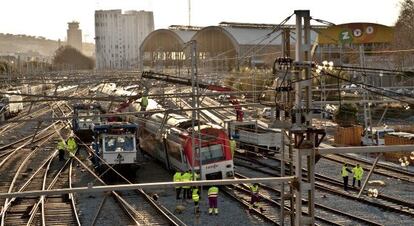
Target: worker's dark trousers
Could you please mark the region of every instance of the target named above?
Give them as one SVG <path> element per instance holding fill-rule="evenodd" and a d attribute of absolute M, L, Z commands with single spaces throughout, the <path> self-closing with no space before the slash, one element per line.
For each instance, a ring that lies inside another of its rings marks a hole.
<path fill-rule="evenodd" d="M 348 189 L 348 176 L 344 176 L 346 177 L 343 177 L 344 185 L 344 190 L 347 191 Z"/>
<path fill-rule="evenodd" d="M 358 182 L 358 187 L 361 187 L 361 180 L 357 180 Z M 354 176 L 353 181 L 353 185 L 352 185 L 354 188 L 356 179 Z"/>
<path fill-rule="evenodd" d="M 257 194 L 251 194 L 251 198 L 250 203 L 253 207 L 254 208 L 256 208 L 256 204 L 259 200 L 259 195 Z"/>
<path fill-rule="evenodd" d="M 59 161 L 64 161 L 64 157 L 65 151 L 63 149 L 59 149 L 58 151 Z"/>
<path fill-rule="evenodd" d="M 200 212 L 199 207 L 199 201 L 194 201 L 195 213 L 199 213 Z"/>
<path fill-rule="evenodd" d="M 186 199 L 192 199 L 192 197 L 191 188 L 183 188 L 183 197 L 184 201 Z"/>
<path fill-rule="evenodd" d="M 217 197 L 208 197 L 209 203 L 209 208 L 217 208 Z"/>
<path fill-rule="evenodd" d="M 176 190 L 176 198 L 177 200 L 180 199 L 180 196 L 182 188 L 181 187 L 177 187 Z"/>

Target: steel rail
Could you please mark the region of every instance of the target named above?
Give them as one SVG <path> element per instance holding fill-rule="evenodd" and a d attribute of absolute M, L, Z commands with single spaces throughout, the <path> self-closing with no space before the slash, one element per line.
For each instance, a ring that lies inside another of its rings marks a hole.
<path fill-rule="evenodd" d="M 46 225 L 45 212 L 45 196 L 41 196 L 40 200 L 41 202 L 41 218 L 42 226 L 44 226 Z M 43 179 L 42 186 L 42 190 L 45 190 L 47 181 L 47 177 L 53 158 L 51 158 L 48 162 L 47 166 L 46 167 Z"/>
<path fill-rule="evenodd" d="M 355 219 L 353 220 L 369 225 L 381 226 L 379 225 L 382 225 L 376 222 L 365 219 L 342 211 L 331 208 L 321 204 L 315 203 L 315 207 L 340 215 L 350 218 Z M 280 195 L 281 194 L 280 190 L 277 189 L 269 186 L 265 184 L 260 184 L 260 188 L 264 189 L 269 190 L 276 193 Z M 236 176 L 243 178 L 249 178 L 245 176 L 240 174 L 241 173 L 235 173 Z M 309 200 L 303 199 L 302 198 L 302 202 L 307 203 L 308 201 Z"/>
<path fill-rule="evenodd" d="M 411 171 L 404 170 L 378 163 L 376 165 L 376 169 L 374 169 L 374 173 L 380 175 L 397 179 L 411 183 L 414 183 L 414 172 L 409 172 Z M 339 163 L 343 163 L 345 161 L 341 161 L 341 157 L 343 159 L 347 159 L 348 161 L 347 163 L 351 165 L 355 165 L 355 163 L 350 163 L 349 160 L 351 160 L 357 163 L 360 163 L 365 170 L 369 170 L 369 164 L 373 164 L 370 161 L 357 158 L 350 156 L 345 155 L 341 155 L 337 154 L 339 155 L 329 156 L 323 156 L 323 159 L 324 158 L 331 161 Z M 381 168 L 386 171 L 385 172 L 381 170 Z M 391 171 L 392 172 L 387 172 L 387 171 Z M 399 174 L 399 176 L 397 175 L 395 174 Z"/>
<path fill-rule="evenodd" d="M 60 169 L 55 176 L 49 185 L 47 189 L 48 190 L 50 190 L 55 184 L 63 171 L 68 165 L 70 161 L 69 158 L 65 163 Z M 41 199 L 39 198 L 38 202 L 33 206 L 30 217 L 27 223 L 27 226 L 32 225 L 32 223 L 36 215 L 38 207 L 41 203 Z"/>
<path fill-rule="evenodd" d="M 27 187 L 33 180 L 38 173 L 42 170 L 49 161 L 55 156 L 56 152 L 54 152 L 49 158 L 44 161 L 32 175 L 30 178 L 26 180 L 26 181 L 21 187 L 18 191 L 19 192 L 24 191 Z M 16 198 L 11 198 L 5 208 L 2 208 L 7 210 L 12 203 L 13 202 L 14 202 Z M 1 215 L 2 211 L 0 214 Z"/>
<path fill-rule="evenodd" d="M 77 211 L 76 206 L 75 199 L 73 193 L 69 193 L 69 197 L 71 201 L 71 205 L 74 215 L 75 218 L 78 226 L 82 225 L 81 224 Z M 70 160 L 69 169 L 69 173 L 68 177 L 69 183 L 69 188 L 72 188 L 72 175 L 73 163 L 73 159 Z"/>
<path fill-rule="evenodd" d="M 124 212 L 136 225 L 140 225 L 141 224 L 137 221 L 136 216 L 141 215 L 134 209 L 135 208 L 131 205 L 124 199 L 118 194 L 114 192 L 112 192 L 116 201 Z M 87 166 L 84 165 L 84 166 L 90 173 L 104 184 L 105 184 L 101 178 L 90 170 Z M 76 208 L 75 206 L 73 193 L 68 193 L 70 197 L 72 205 L 72 207 L 76 212 Z M 82 162 L 74 156 L 71 159 L 71 166 L 73 162 L 73 158 L 76 158 L 78 162 L 81 162 L 83 166 L 83 161 Z M 66 115 L 63 110 L 60 107 L 58 108 L 65 117 Z M 70 190 L 72 188 L 71 181 L 71 176 L 69 177 L 70 183 L 69 181 L 70 188 L 69 186 Z M 71 108 L 67 103 L 65 104 L 67 108 L 71 109 Z M 78 218 L 77 219 L 78 224 L 80 224 L 80 222 Z M 83 142 L 81 143 L 86 146 Z M 70 171 L 72 168 L 72 166 L 71 168 L 70 166 Z M 68 124 L 68 122 L 65 123 Z M 70 172 L 71 175 L 71 171 Z"/>
<path fill-rule="evenodd" d="M 0 162 L 0 167 L 2 167 L 9 159 L 15 153 L 21 149 L 25 147 L 30 144 L 32 144 L 32 141 L 30 140 L 26 142 L 12 151 L 7 154 L 9 155 L 5 158 L 4 158 L 2 162 Z M 61 123 L 59 122 L 61 121 L 56 121 L 58 122 L 55 122 L 49 126 L 43 129 L 42 131 L 38 132 L 38 135 L 42 133 L 47 131 L 51 127 L 55 124 Z M 40 141 L 41 140 L 50 138 L 50 136 L 52 136 L 54 132 L 50 132 L 41 139 L 37 139 Z"/>
<path fill-rule="evenodd" d="M 232 198 L 236 201 L 242 205 L 247 209 L 249 208 L 250 204 L 247 203 L 234 194 L 232 194 L 228 191 L 223 189 L 223 192 L 227 195 Z M 256 209 L 252 209 L 252 212 L 256 215 L 270 223 L 276 225 L 280 225 L 278 222 L 272 219 L 265 215 L 264 215 L 257 210 Z M 228 186 L 225 186 L 230 190 L 232 190 L 233 189 Z"/>
<path fill-rule="evenodd" d="M 379 208 L 384 209 L 398 213 L 410 216 L 414 216 L 414 212 L 409 211 L 404 208 L 395 207 L 365 199 L 354 196 L 347 193 L 341 192 L 342 190 L 336 190 L 328 187 L 320 182 L 315 182 L 315 187 L 322 190 L 338 195 L 345 197 L 349 199 L 363 203 L 367 205 L 371 205 Z M 387 202 L 392 202 L 401 206 L 409 207 L 413 206 L 413 203 L 408 202 L 401 200 L 389 197 L 382 195 L 378 195 L 377 199 L 378 198 L 382 199 Z M 326 183 L 329 183 L 338 188 L 342 189 L 342 183 L 332 178 L 324 179 L 324 176 L 317 174 L 315 178 Z M 271 169 L 276 172 L 277 172 L 277 167 L 268 165 L 268 164 L 256 161 L 256 163 Z M 255 169 L 256 171 L 260 171 L 263 173 L 273 176 L 277 176 L 277 173 L 270 172 L 265 171 L 261 169 Z M 306 174 L 306 169 L 302 169 L 305 176 Z M 251 166 L 243 166 L 248 168 Z"/>
<path fill-rule="evenodd" d="M 17 180 L 18 175 L 19 177 L 20 172 L 25 164 L 27 163 L 31 156 L 32 156 L 40 149 L 40 145 L 41 146 L 54 136 L 54 134 L 53 134 L 48 138 L 39 144 L 39 146 L 37 147 L 27 155 L 25 159 L 21 162 L 13 178 L 8 190 L 8 193 L 11 193 L 14 187 L 14 184 Z M 3 208 L 1 223 L 1 226 L 4 226 L 7 209 L 6 207 L 9 201 L 9 198 L 6 198 Z M 5 162 L 5 160 L 2 161 Z"/>

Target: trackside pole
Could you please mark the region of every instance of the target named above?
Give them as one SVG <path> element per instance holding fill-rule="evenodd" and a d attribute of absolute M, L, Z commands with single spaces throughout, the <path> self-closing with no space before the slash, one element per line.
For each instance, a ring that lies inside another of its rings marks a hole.
<path fill-rule="evenodd" d="M 360 198 L 361 195 L 370 178 L 370 177 L 372 174 L 377 163 L 378 163 L 379 159 L 382 155 L 382 153 L 379 153 L 376 158 L 366 178 L 361 188 L 360 189 L 360 190 L 357 197 Z"/>

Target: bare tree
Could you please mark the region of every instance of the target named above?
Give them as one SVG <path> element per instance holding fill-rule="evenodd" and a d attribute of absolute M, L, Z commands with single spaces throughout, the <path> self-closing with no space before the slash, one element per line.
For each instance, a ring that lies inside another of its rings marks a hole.
<path fill-rule="evenodd" d="M 395 49 L 402 50 L 395 54 L 395 62 L 397 67 L 401 69 L 412 69 L 414 62 L 414 51 L 412 51 L 414 48 L 414 0 L 404 0 L 399 4 L 401 5 L 400 14 L 397 21 L 395 25 L 394 44 Z"/>

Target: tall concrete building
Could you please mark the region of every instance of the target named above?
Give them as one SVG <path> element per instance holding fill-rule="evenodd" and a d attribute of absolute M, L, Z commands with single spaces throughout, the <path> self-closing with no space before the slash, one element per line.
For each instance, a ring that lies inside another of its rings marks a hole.
<path fill-rule="evenodd" d="M 82 32 L 79 28 L 79 22 L 77 22 L 73 21 L 75 22 L 70 22 L 68 23 L 67 36 L 67 44 L 71 46 L 82 52 Z"/>
<path fill-rule="evenodd" d="M 139 64 L 139 48 L 145 37 L 154 30 L 153 12 L 141 11 L 127 11 L 123 14 L 121 10 L 97 10 L 95 13 L 95 34 L 96 56 L 96 65 L 97 69 L 129 69 L 138 68 Z"/>

